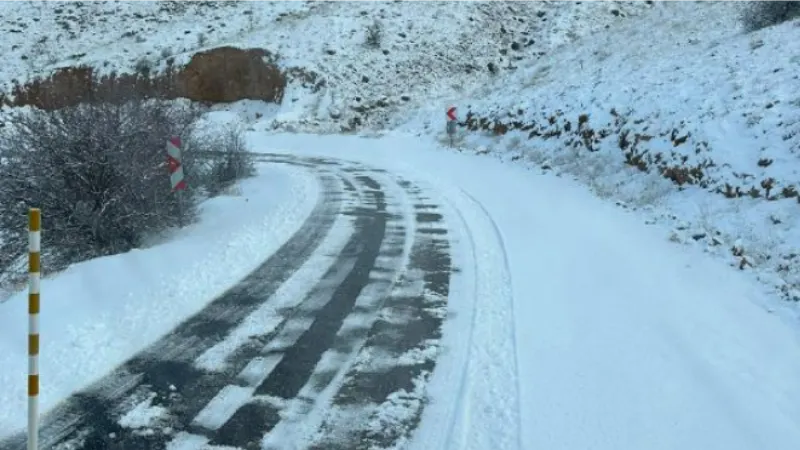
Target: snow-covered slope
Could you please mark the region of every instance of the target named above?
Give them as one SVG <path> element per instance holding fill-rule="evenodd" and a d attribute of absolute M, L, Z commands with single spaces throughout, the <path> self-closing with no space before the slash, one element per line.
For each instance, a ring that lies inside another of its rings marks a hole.
<path fill-rule="evenodd" d="M 459 101 L 462 121 L 471 116 L 470 131 L 459 136 L 460 148 L 489 153 L 533 168 L 576 176 L 600 195 L 641 211 L 648 220 L 672 224 L 671 240 L 695 245 L 729 259 L 731 266 L 753 271 L 787 299 L 799 300 L 800 273 L 796 259 L 800 245 L 798 192 L 800 188 L 800 77 L 800 22 L 793 21 L 745 35 L 741 30 L 738 4 L 726 2 L 707 3 L 676 2 L 656 5 L 650 12 L 615 28 L 583 38 L 542 61 L 474 91 Z M 420 128 L 441 140 L 444 114 L 438 106 L 402 128 L 416 134 Z"/>
<path fill-rule="evenodd" d="M 290 84 L 276 127 L 301 120 L 318 130 L 338 131 L 352 119 L 367 125 L 381 126 L 396 122 L 397 115 L 408 117 L 418 106 L 454 99 L 495 77 L 512 72 L 523 63 L 549 58 L 556 47 L 623 21 L 651 7 L 642 2 L 348 2 L 157 2 L 3 2 L 0 7 L 5 36 L 1 43 L 6 61 L 0 69 L 0 83 L 8 88 L 12 79 L 24 80 L 60 67 L 87 64 L 100 70 L 134 71 L 139 63 L 163 69 L 168 58 L 185 63 L 194 52 L 220 45 L 233 45 L 264 48 L 278 57 L 278 63 L 285 68 L 301 68 L 303 73 L 291 72 L 298 81 Z M 366 45 L 368 28 L 378 21 L 381 32 L 378 46 Z M 496 75 L 489 70 L 490 62 L 496 70 Z M 313 82 L 303 84 L 316 74 Z"/>

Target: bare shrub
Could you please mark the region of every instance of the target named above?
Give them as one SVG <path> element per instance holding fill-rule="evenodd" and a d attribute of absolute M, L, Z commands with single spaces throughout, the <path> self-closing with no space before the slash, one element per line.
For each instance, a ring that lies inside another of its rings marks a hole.
<path fill-rule="evenodd" d="M 255 163 L 253 155 L 248 152 L 242 131 L 238 126 L 228 126 L 209 140 L 204 141 L 204 144 L 219 150 L 213 157 L 209 158 L 207 165 L 208 169 L 206 177 L 202 184 L 211 195 L 216 195 L 228 188 L 237 181 L 255 174 Z"/>
<path fill-rule="evenodd" d="M 368 25 L 366 29 L 365 46 L 372 48 L 380 48 L 382 40 L 383 28 L 382 24 L 376 19 L 372 24 Z"/>
<path fill-rule="evenodd" d="M 750 32 L 774 25 L 779 24 L 800 16 L 800 1 L 752 1 L 743 6 L 740 18 L 746 31 Z"/>

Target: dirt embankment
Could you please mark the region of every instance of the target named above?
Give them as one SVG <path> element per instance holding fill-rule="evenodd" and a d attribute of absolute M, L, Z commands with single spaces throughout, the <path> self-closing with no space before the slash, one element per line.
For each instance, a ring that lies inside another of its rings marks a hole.
<path fill-rule="evenodd" d="M 274 63 L 270 62 L 269 54 L 261 49 L 242 49 L 231 47 L 222 47 L 195 54 L 187 65 L 179 68 L 171 64 L 165 72 L 153 73 L 146 67 L 139 67 L 136 73 L 115 73 L 99 76 L 93 68 L 84 66 L 61 68 L 46 78 L 35 79 L 24 84 L 15 83 L 10 93 L 0 93 L 0 105 L 16 107 L 30 105 L 47 111 L 75 105 L 83 102 L 100 101 L 113 103 L 146 98 L 170 99 L 183 98 L 205 103 L 225 103 L 245 99 L 260 100 L 277 103 L 281 102 L 286 84 L 286 77 Z"/>

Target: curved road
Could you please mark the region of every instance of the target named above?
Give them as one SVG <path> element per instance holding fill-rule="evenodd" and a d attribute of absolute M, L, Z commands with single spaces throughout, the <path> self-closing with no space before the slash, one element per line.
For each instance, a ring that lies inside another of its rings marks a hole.
<path fill-rule="evenodd" d="M 60 450 L 141 450 L 219 448 L 263 448 L 366 449 L 373 446 L 388 447 L 408 439 L 419 421 L 424 402 L 405 402 L 404 414 L 377 427 L 368 425 L 381 417 L 379 406 L 414 390 L 427 381 L 435 365 L 435 352 L 420 351 L 420 356 L 410 361 L 399 357 L 414 349 L 436 349 L 441 336 L 452 272 L 449 235 L 439 205 L 424 196 L 421 188 L 392 174 L 353 163 L 325 159 L 264 155 L 260 156 L 274 163 L 308 166 L 318 175 L 323 191 L 315 210 L 294 236 L 256 270 L 167 335 L 83 391 L 76 393 L 43 418 L 41 448 Z M 290 307 L 279 309 L 278 320 L 244 340 L 226 340 L 249 316 L 269 302 L 271 298 L 320 248 L 337 220 L 351 219 L 350 235 L 321 279 Z M 124 427 L 125 420 L 144 406 L 160 410 L 159 419 L 146 428 Z M 214 367 L 201 361 L 212 349 L 223 349 L 224 364 Z M 24 435 L 0 443 L 1 449 L 24 449 Z"/>

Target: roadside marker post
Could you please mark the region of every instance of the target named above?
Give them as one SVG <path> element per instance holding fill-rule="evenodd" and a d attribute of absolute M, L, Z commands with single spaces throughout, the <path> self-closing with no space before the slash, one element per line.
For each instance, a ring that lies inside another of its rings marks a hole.
<path fill-rule="evenodd" d="M 168 168 L 170 176 L 171 188 L 173 192 L 183 190 L 185 190 L 187 186 L 185 181 L 183 168 L 181 160 L 181 147 L 182 145 L 180 137 L 176 136 L 172 136 L 167 141 L 167 158 Z"/>
<path fill-rule="evenodd" d="M 187 184 L 185 180 L 183 168 L 181 160 L 181 151 L 182 143 L 180 137 L 176 136 L 171 136 L 167 141 L 166 147 L 167 151 L 167 165 L 170 177 L 171 191 L 178 196 L 179 218 L 180 226 L 184 226 L 184 200 L 181 193 L 187 189 Z"/>
<path fill-rule="evenodd" d="M 446 127 L 446 131 L 449 137 L 450 146 L 453 147 L 454 145 L 454 136 L 456 132 L 456 126 L 457 120 L 456 113 L 456 109 L 453 105 L 447 109 L 446 114 L 447 118 Z"/>
<path fill-rule="evenodd" d="M 39 384 L 39 369 L 38 359 L 40 343 L 39 336 L 40 293 L 41 271 L 41 258 L 40 254 L 41 236 L 41 211 L 37 208 L 30 208 L 28 217 L 29 241 L 29 321 L 28 348 L 29 359 L 28 382 L 28 450 L 38 450 L 38 406 Z"/>

